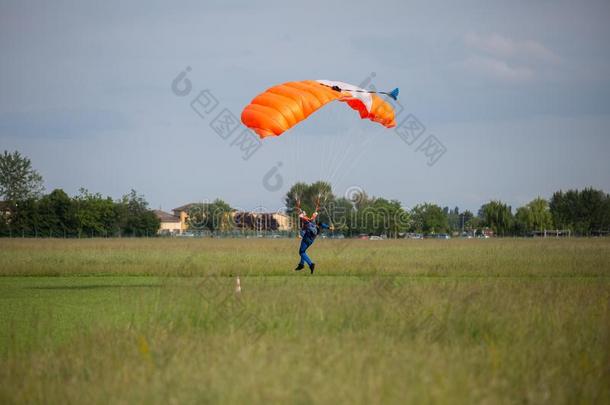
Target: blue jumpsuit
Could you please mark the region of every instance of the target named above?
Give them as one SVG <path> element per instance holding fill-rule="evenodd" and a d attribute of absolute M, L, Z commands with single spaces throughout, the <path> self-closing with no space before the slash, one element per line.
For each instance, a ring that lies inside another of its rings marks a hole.
<path fill-rule="evenodd" d="M 313 263 L 305 251 L 312 245 L 318 234 L 319 230 L 315 222 L 315 216 L 314 219 L 304 219 L 303 225 L 301 229 L 300 234 L 302 238 L 299 250 L 300 260 L 299 264 L 302 265 L 306 262 L 310 267 Z M 324 224 L 320 224 L 320 228 L 324 229 L 328 229 L 328 225 Z"/>
<path fill-rule="evenodd" d="M 313 243 L 315 239 L 316 235 L 310 235 L 310 233 L 307 229 L 301 232 L 302 238 L 299 250 L 300 260 L 299 264 L 302 265 L 306 263 L 311 267 L 312 262 L 308 255 L 307 255 L 306 251 Z"/>

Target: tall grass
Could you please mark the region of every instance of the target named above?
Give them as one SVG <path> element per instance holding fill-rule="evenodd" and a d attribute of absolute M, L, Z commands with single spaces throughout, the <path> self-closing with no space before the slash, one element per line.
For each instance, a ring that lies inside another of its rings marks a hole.
<path fill-rule="evenodd" d="M 230 239 L 102 239 L 76 240 L 48 239 L 0 239 L 0 276 L 44 275 L 48 276 L 67 275 L 130 275 L 193 276 L 209 274 L 228 275 L 236 274 L 267 275 L 285 275 L 298 261 L 296 240 Z M 366 241 L 350 240 L 317 240 L 309 252 L 317 262 L 321 275 L 369 275 L 381 272 L 394 275 L 463 276 L 590 276 L 608 275 L 610 259 L 610 239 L 584 239 L 536 240 L 514 239 L 484 240 L 406 240 Z"/>
<path fill-rule="evenodd" d="M 42 240 L 0 241 L 0 325 L 0 402 L 91 403 L 430 403 L 607 403 L 610 399 L 610 243 L 606 240 L 571 240 L 400 241 L 317 241 L 311 252 L 317 262 L 319 274 L 294 273 L 296 241 L 260 240 L 92 240 L 80 241 Z M 241 277 L 243 293 L 236 296 L 233 289 L 235 274 Z"/>

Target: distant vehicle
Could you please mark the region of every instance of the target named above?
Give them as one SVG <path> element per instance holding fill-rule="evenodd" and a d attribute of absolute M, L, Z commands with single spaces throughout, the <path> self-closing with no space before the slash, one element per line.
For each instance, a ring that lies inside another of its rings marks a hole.
<path fill-rule="evenodd" d="M 370 240 L 382 240 L 384 239 L 380 236 L 372 235 L 374 236 L 370 236 L 369 239 Z"/>
<path fill-rule="evenodd" d="M 414 233 L 410 233 L 409 235 L 408 233 L 406 237 L 410 239 L 422 239 L 424 238 L 422 234 Z"/>
<path fill-rule="evenodd" d="M 180 234 L 175 235 L 178 237 L 195 237 L 195 234 L 192 232 L 184 232 Z"/>
<path fill-rule="evenodd" d="M 451 236 L 445 233 L 441 233 L 443 234 L 437 234 L 436 237 L 438 239 L 447 239 L 445 240 L 451 239 Z"/>
<path fill-rule="evenodd" d="M 358 234 L 358 239 L 367 240 L 369 239 L 369 235 L 367 234 L 360 234 L 359 236 Z"/>

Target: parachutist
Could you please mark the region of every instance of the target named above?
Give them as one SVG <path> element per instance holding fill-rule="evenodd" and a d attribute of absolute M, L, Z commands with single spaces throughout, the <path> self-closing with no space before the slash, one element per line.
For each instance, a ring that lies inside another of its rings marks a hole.
<path fill-rule="evenodd" d="M 314 212 L 311 217 L 306 216 L 306 211 L 300 210 L 299 216 L 299 220 L 301 224 L 300 234 L 301 238 L 301 241 L 299 249 L 300 261 L 297 267 L 298 270 L 302 269 L 305 263 L 311 268 L 313 263 L 305 251 L 313 244 L 318 233 L 317 225 L 315 223 L 318 213 Z"/>
<path fill-rule="evenodd" d="M 300 229 L 301 242 L 299 250 L 300 261 L 294 271 L 299 271 L 303 269 L 305 263 L 309 266 L 311 275 L 313 275 L 315 268 L 315 263 L 311 261 L 306 252 L 308 248 L 312 245 L 322 229 L 327 229 L 329 228 L 327 224 L 317 224 L 316 219 L 318 215 L 319 204 L 317 201 L 316 206 L 316 212 L 313 213 L 311 217 L 307 217 L 306 212 L 298 208 L 299 212 L 299 219 L 301 223 L 301 231 Z"/>

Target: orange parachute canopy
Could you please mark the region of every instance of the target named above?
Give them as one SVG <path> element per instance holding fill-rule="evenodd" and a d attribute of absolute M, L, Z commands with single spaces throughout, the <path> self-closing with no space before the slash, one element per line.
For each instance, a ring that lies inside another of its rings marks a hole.
<path fill-rule="evenodd" d="M 390 128 L 396 126 L 394 108 L 375 93 L 347 83 L 323 80 L 306 80 L 295 82 L 289 82 L 272 87 L 257 96 L 244 109 L 241 115 L 243 124 L 255 131 L 262 138 L 269 136 L 278 136 L 306 118 L 321 107 L 332 101 L 336 100 L 347 103 L 351 108 L 359 112 L 361 118 L 366 118 Z M 386 94 L 395 100 L 398 94 L 398 88 L 389 93 L 376 93 Z"/>

